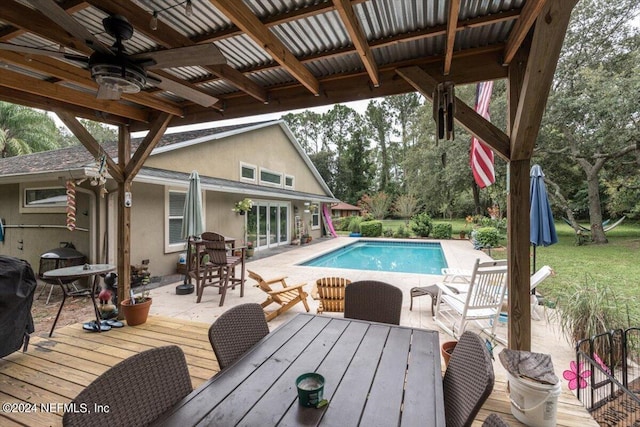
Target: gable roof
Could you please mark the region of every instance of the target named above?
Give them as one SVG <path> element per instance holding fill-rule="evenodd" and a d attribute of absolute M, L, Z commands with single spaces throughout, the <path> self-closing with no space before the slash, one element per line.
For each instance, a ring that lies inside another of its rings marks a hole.
<path fill-rule="evenodd" d="M 44 180 L 54 178 L 56 174 L 76 179 L 94 175 L 93 171 L 96 169 L 96 160 L 84 146 L 78 145 L 61 149 L 5 158 L 0 158 L 0 182 L 16 182 L 28 180 Z M 166 133 L 160 140 L 150 155 L 167 152 L 240 134 L 253 131 L 272 126 L 279 126 L 298 152 L 301 158 L 319 183 L 331 201 L 335 201 L 332 193 L 309 158 L 283 120 L 267 121 L 242 124 L 173 133 Z M 224 187 L 228 190 L 248 191 L 248 187 L 253 187 L 253 194 L 264 193 L 265 187 L 246 183 L 241 186 L 230 185 L 235 181 L 221 180 L 214 177 L 201 177 L 201 179 L 208 178 L 212 180 L 212 189 Z M 118 152 L 117 141 L 109 141 L 101 145 L 102 149 L 116 161 Z M 131 151 L 135 151 L 144 138 L 132 138 L 131 143 Z M 173 176 L 172 180 L 180 181 L 182 174 L 166 170 L 166 176 Z M 144 181 L 151 182 L 154 176 L 161 178 L 162 174 L 156 173 L 146 173 Z M 271 195 L 279 189 L 269 188 Z M 159 170 L 143 167 L 142 171 Z M 133 182 L 142 181 L 142 177 L 136 177 Z M 287 190 L 283 194 L 290 194 Z"/>

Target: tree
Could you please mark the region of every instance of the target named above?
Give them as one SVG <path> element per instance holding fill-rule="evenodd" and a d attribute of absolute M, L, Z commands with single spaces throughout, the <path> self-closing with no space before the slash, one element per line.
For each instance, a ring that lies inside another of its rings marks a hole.
<path fill-rule="evenodd" d="M 378 189 L 382 191 L 389 190 L 390 180 L 391 160 L 390 139 L 389 141 L 392 123 L 388 119 L 389 113 L 384 104 L 378 101 L 372 101 L 368 104 L 365 116 L 368 124 L 372 130 L 372 137 L 378 149 L 379 165 L 379 178 Z"/>
<path fill-rule="evenodd" d="M 27 107 L 0 101 L 0 157 L 6 157 L 29 154 L 34 152 L 45 151 L 55 149 L 60 147 L 61 137 L 53 119 L 43 112 Z"/>
<path fill-rule="evenodd" d="M 80 119 L 79 121 L 98 143 L 117 141 L 118 135 L 116 128 L 99 122 L 84 119 Z M 65 128 L 62 133 L 63 135 L 63 145 L 66 146 L 79 145 L 80 141 L 70 132 Z"/>
<path fill-rule="evenodd" d="M 556 73 L 556 79 L 549 102 L 540 144 L 546 152 L 556 176 L 565 175 L 566 157 L 580 168 L 586 181 L 592 240 L 596 243 L 606 243 L 607 239 L 602 228 L 602 215 L 601 186 L 608 179 L 615 179 L 621 173 L 638 175 L 638 148 L 640 144 L 640 108 L 637 95 L 640 91 L 639 64 L 640 39 L 637 29 L 628 22 L 640 8 L 637 0 L 625 0 L 613 3 L 602 0 L 585 0 L 580 2 L 574 11 Z M 620 164 L 634 164 L 632 168 L 622 168 L 613 164 L 613 160 Z"/>

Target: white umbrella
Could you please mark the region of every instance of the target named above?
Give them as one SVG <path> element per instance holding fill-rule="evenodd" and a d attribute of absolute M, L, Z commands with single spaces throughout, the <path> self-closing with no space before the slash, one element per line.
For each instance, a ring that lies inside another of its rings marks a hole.
<path fill-rule="evenodd" d="M 192 171 L 189 180 L 189 185 L 185 200 L 183 211 L 182 236 L 189 242 L 202 234 L 204 230 L 202 214 L 202 201 L 200 179 L 197 171 Z M 188 244 L 187 251 L 187 271 L 183 284 L 176 287 L 176 294 L 189 294 L 193 292 L 193 286 L 190 282 L 188 271 L 191 261 L 191 252 Z"/>

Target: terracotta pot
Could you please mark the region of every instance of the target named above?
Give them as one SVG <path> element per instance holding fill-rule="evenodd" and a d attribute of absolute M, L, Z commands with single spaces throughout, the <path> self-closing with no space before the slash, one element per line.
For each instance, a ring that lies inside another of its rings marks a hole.
<path fill-rule="evenodd" d="M 447 366 L 452 353 L 457 343 L 457 341 L 446 341 L 448 342 L 444 342 L 441 346 L 441 353 L 444 359 L 445 363 L 445 367 Z"/>
<path fill-rule="evenodd" d="M 131 304 L 131 299 L 122 300 L 121 307 L 128 326 L 134 326 L 142 324 L 146 322 L 152 301 L 149 297 L 146 301 L 139 303 L 135 304 Z"/>

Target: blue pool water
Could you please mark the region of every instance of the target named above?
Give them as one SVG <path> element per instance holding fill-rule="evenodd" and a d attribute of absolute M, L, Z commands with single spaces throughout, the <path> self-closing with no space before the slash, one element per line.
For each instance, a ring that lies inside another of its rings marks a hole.
<path fill-rule="evenodd" d="M 442 268 L 448 267 L 440 244 L 432 242 L 419 242 L 369 241 L 361 240 L 300 264 L 306 266 L 353 269 L 362 270 L 414 273 L 440 275 Z"/>

